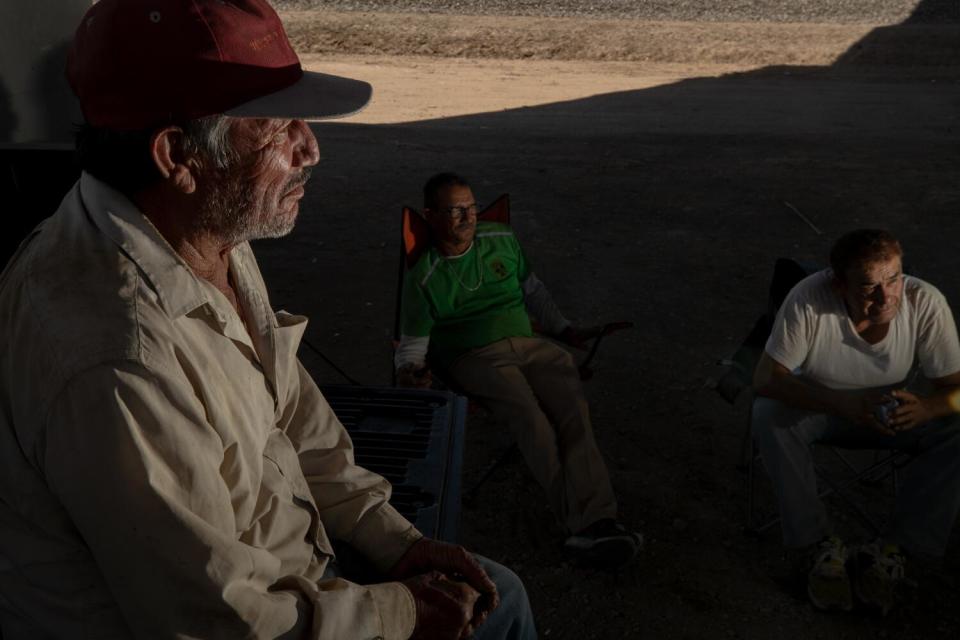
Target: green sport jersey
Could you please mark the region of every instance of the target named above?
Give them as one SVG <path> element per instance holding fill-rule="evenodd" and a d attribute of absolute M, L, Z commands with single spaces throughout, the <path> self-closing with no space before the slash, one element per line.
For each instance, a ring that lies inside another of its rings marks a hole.
<path fill-rule="evenodd" d="M 455 257 L 444 257 L 432 246 L 405 275 L 402 300 L 401 331 L 405 336 L 430 338 L 428 356 L 434 367 L 446 368 L 460 355 L 471 349 L 489 344 L 507 337 L 531 337 L 533 332 L 525 305 L 522 287 L 530 272 L 525 256 L 510 227 L 499 223 L 479 222 L 472 246 L 463 254 Z"/>

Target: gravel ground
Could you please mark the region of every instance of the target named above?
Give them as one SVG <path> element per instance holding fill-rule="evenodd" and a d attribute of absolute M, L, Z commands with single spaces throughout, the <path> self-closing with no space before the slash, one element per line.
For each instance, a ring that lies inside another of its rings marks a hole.
<path fill-rule="evenodd" d="M 812 610 L 790 556 L 783 554 L 776 530 L 756 539 L 744 536 L 745 475 L 737 469 L 745 427 L 746 398 L 731 408 L 710 387 L 722 370 L 715 361 L 729 355 L 764 307 L 770 268 L 777 255 L 820 264 L 833 237 L 855 226 L 895 228 L 909 251 L 911 268 L 936 284 L 957 309 L 960 287 L 954 239 L 960 236 L 960 118 L 960 73 L 950 70 L 773 67 L 724 74 L 708 65 L 652 86 L 614 88 L 579 84 L 591 73 L 608 81 L 615 73 L 651 73 L 646 64 L 418 58 L 346 58 L 355 68 L 329 70 L 374 81 L 377 108 L 408 101 L 423 109 L 417 117 L 375 125 L 347 121 L 315 124 L 324 157 L 308 187 L 297 228 L 287 239 L 258 242 L 256 249 L 275 306 L 311 317 L 306 337 L 359 381 L 381 385 L 389 381 L 400 203 L 418 203 L 418 187 L 431 172 L 451 168 L 472 177 L 480 200 L 511 192 L 514 226 L 536 268 L 569 318 L 584 325 L 627 318 L 637 325 L 604 343 L 597 377 L 585 386 L 599 445 L 607 460 L 625 524 L 645 532 L 647 547 L 635 565 L 615 575 L 578 569 L 563 561 L 562 535 L 520 459 L 501 468 L 461 514 L 461 543 L 512 568 L 524 579 L 543 640 L 878 640 L 953 640 L 960 636 L 960 528 L 956 531 L 944 572 L 927 574 L 912 562 L 918 586 L 906 591 L 903 605 L 884 619 L 861 610 L 831 616 Z M 510 442 L 508 431 L 478 413 L 470 417 L 465 440 L 463 487 L 471 487 L 487 464 Z M 890 486 L 857 486 L 857 501 L 882 520 L 891 501 Z M 524 85 L 532 99 L 509 108 L 474 104 L 474 95 L 508 91 Z M 871 535 L 836 501 L 829 504 L 840 533 L 854 543 Z M 321 383 L 341 381 L 329 366 L 305 353 L 304 364 Z M 773 507 L 768 480 L 758 478 L 758 506 L 766 515 Z M 451 95 L 471 107 L 452 116 L 440 108 Z M 579 97 L 546 95 L 549 88 L 581 85 Z M 362 72 L 367 66 L 394 79 L 384 84 Z M 790 207 L 802 212 L 823 234 L 816 233 Z"/>
<path fill-rule="evenodd" d="M 881 25 L 856 24 L 728 22 L 682 22 L 488 15 L 465 18 L 451 14 L 363 13 L 344 11 L 293 10 L 281 12 L 291 42 L 300 55 L 391 56 L 416 56 L 429 58 L 610 61 L 653 63 L 764 65 L 886 65 L 933 69 L 960 65 L 960 25 Z"/>
<path fill-rule="evenodd" d="M 908 20 L 926 23 L 960 22 L 960 0 L 716 0 L 710 3 L 699 0 L 452 0 L 445 2 L 425 0 L 273 0 L 278 9 L 319 9 L 345 11 L 436 13 L 468 15 L 508 15 L 678 21 L 733 22 L 814 22 L 892 24 Z"/>

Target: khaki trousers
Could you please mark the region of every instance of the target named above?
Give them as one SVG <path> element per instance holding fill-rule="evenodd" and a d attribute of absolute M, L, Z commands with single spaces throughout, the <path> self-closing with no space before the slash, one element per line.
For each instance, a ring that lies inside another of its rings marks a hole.
<path fill-rule="evenodd" d="M 451 365 L 448 372 L 465 393 L 480 402 L 510 429 L 531 472 L 547 493 L 551 508 L 572 534 L 600 519 L 616 517 L 617 507 L 607 469 L 593 436 L 588 407 L 574 361 L 569 353 L 544 339 L 520 337 L 504 339 L 464 354 Z"/>

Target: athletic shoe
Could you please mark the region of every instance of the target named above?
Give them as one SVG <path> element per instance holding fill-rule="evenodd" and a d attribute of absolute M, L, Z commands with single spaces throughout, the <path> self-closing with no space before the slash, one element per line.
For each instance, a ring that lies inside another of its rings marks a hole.
<path fill-rule="evenodd" d="M 902 584 L 905 576 L 905 556 L 897 545 L 891 544 L 881 545 L 878 541 L 860 547 L 856 555 L 856 574 L 854 582 L 856 595 L 860 601 L 869 606 L 877 608 L 885 616 L 894 605 L 898 585 Z"/>
<path fill-rule="evenodd" d="M 811 549 L 811 567 L 808 573 L 807 588 L 809 599 L 817 609 L 826 611 L 835 610 L 848 611 L 852 609 L 852 595 L 850 579 L 846 568 L 847 550 L 842 540 L 835 536 L 829 536 Z"/>
<path fill-rule="evenodd" d="M 625 565 L 633 559 L 643 543 L 642 534 L 630 531 L 613 519 L 606 518 L 598 521 L 566 539 L 563 547 L 581 563 L 600 568 L 615 568 Z"/>

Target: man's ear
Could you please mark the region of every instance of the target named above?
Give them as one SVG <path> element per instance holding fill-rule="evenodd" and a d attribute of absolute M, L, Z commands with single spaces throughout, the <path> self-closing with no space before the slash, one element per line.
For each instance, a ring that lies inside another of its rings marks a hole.
<path fill-rule="evenodd" d="M 176 126 L 168 126 L 156 131 L 151 138 L 150 143 L 151 156 L 155 165 L 165 181 L 176 189 L 185 194 L 193 193 L 197 187 L 197 182 L 195 172 L 197 164 L 192 157 L 186 157 L 183 153 L 183 130 Z"/>

